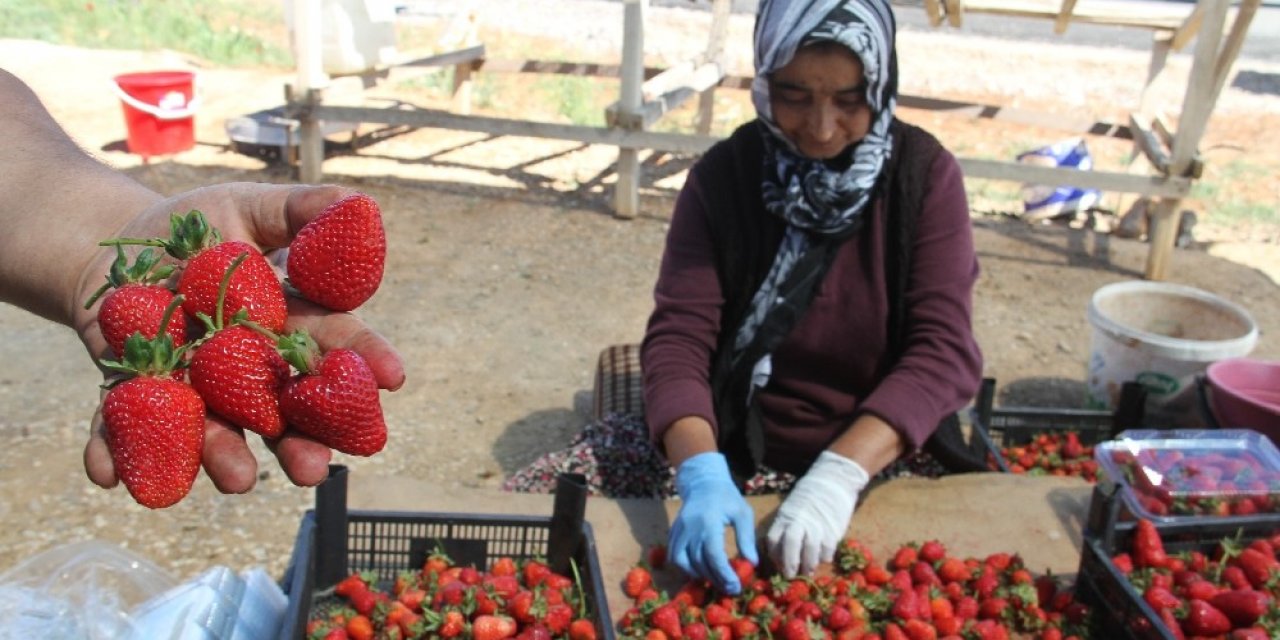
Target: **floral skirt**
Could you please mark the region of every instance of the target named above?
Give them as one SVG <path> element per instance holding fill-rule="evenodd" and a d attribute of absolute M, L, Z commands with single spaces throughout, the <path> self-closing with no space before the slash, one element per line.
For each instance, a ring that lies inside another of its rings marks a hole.
<path fill-rule="evenodd" d="M 635 414 L 608 414 L 602 419 L 587 425 L 565 449 L 545 454 L 507 479 L 502 488 L 508 491 L 534 493 L 552 493 L 559 474 L 576 473 L 585 476 L 590 494 L 613 498 L 669 498 L 675 495 L 674 470 L 653 445 L 643 417 Z M 938 477 L 946 473 L 944 468 L 928 454 L 918 452 L 895 462 L 874 477 L 873 482 L 904 476 Z M 798 477 L 793 474 L 761 467 L 757 473 L 745 483 L 744 493 L 751 495 L 788 492 Z"/>

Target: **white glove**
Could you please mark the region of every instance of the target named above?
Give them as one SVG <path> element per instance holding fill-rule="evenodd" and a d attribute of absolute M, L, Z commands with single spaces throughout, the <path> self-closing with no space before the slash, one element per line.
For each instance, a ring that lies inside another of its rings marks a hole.
<path fill-rule="evenodd" d="M 820 563 L 831 561 L 838 545 L 845 535 L 860 492 L 865 488 L 869 480 L 868 472 L 858 463 L 833 452 L 823 451 L 806 474 L 797 481 L 790 493 L 778 510 L 777 515 L 767 535 L 767 548 L 775 564 L 786 578 L 793 578 L 798 572 L 811 575 Z"/>

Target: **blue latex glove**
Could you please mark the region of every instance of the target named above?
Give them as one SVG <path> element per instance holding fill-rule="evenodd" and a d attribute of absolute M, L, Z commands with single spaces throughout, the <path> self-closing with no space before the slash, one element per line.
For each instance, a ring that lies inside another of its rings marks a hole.
<path fill-rule="evenodd" d="M 687 574 L 708 579 L 720 590 L 730 595 L 737 595 L 743 586 L 730 565 L 725 548 L 725 526 L 734 527 L 739 554 L 753 565 L 759 564 L 756 548 L 753 511 L 733 482 L 725 457 L 720 452 L 706 452 L 686 459 L 677 470 L 676 485 L 682 504 L 670 532 L 668 547 L 669 558 Z"/>

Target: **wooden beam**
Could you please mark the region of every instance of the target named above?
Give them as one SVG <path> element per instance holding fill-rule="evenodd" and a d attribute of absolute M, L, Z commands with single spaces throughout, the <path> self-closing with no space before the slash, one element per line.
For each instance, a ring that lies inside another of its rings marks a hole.
<path fill-rule="evenodd" d="M 940 0 L 924 0 L 924 5 L 929 22 L 931 27 L 937 27 L 941 25 L 944 19 L 944 12 Z"/>
<path fill-rule="evenodd" d="M 1134 7 L 1123 5 L 1097 4 L 1077 5 L 1072 8 L 1070 20 L 1074 22 L 1162 30 L 1176 30 L 1186 21 L 1186 13 L 1180 10 L 1157 12 L 1148 6 Z M 1056 21 L 1061 13 L 1062 7 L 1045 0 L 964 0 L 964 12 L 1047 19 Z"/>
<path fill-rule="evenodd" d="M 325 120 L 402 125 L 478 132 L 498 136 L 511 136 L 554 139 L 597 145 L 613 146 L 631 150 L 651 149 L 679 153 L 697 154 L 705 151 L 722 138 L 717 137 L 565 124 L 470 115 L 466 116 L 443 111 L 423 109 L 391 109 L 376 107 L 320 106 L 314 110 L 318 118 Z"/>
<path fill-rule="evenodd" d="M 717 85 L 724 76 L 717 63 L 704 63 L 694 68 L 692 62 L 678 64 L 643 84 L 641 93 L 645 99 L 638 111 L 630 112 L 621 108 L 618 101 L 606 107 L 606 123 L 611 126 L 621 126 L 627 128 L 648 128 L 663 116 L 681 105 L 690 98 Z"/>
<path fill-rule="evenodd" d="M 638 116 L 643 100 L 642 88 L 645 15 L 647 11 L 648 0 L 623 0 L 623 36 L 622 59 L 619 105 L 619 116 L 626 117 Z M 614 188 L 614 214 L 622 218 L 633 218 L 638 214 L 639 208 L 638 190 L 641 179 L 641 168 L 637 148 L 619 145 L 617 165 L 617 181 Z M 634 133 L 641 130 L 629 127 L 622 130 Z"/>
<path fill-rule="evenodd" d="M 1104 191 L 1121 191 L 1156 197 L 1175 198 L 1183 197 L 1190 191 L 1191 179 L 1176 177 L 1148 176 L 1092 170 L 1086 171 L 1075 169 L 1033 165 L 1021 163 L 960 157 L 958 161 L 966 177 L 1020 182 L 1030 184 L 1059 185 L 1098 189 Z"/>
<path fill-rule="evenodd" d="M 1197 3 L 1191 12 L 1180 26 L 1174 30 L 1173 34 L 1170 40 L 1170 48 L 1175 51 L 1179 51 L 1183 48 L 1192 40 L 1199 29 L 1204 17 L 1204 4 Z"/>
<path fill-rule="evenodd" d="M 944 0 L 944 4 L 949 25 L 954 28 L 962 28 L 963 14 L 965 10 L 964 0 Z"/>
<path fill-rule="evenodd" d="M 402 67 L 445 67 L 457 65 L 469 62 L 476 62 L 484 60 L 486 53 L 486 46 L 482 43 L 461 49 L 429 56 L 396 62 L 389 66 Z"/>
<path fill-rule="evenodd" d="M 1152 126 L 1145 115 L 1135 113 L 1130 115 L 1130 126 L 1134 136 L 1135 145 L 1143 154 L 1152 167 L 1162 175 L 1168 175 L 1170 171 L 1170 153 L 1162 142 L 1152 130 Z"/>
<path fill-rule="evenodd" d="M 1063 0 L 1058 13 L 1055 19 L 1054 26 L 1054 32 L 1059 35 L 1065 33 L 1072 18 L 1072 14 L 1076 5 L 1077 0 Z"/>

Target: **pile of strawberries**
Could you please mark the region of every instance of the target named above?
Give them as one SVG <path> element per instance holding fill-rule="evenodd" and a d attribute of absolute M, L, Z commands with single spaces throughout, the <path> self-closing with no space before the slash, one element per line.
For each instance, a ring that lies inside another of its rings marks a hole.
<path fill-rule="evenodd" d="M 619 628 L 622 637 L 649 640 L 731 640 L 761 638 L 788 640 L 991 640 L 1024 637 L 1052 640 L 1085 637 L 1089 609 L 1053 576 L 1032 574 L 1016 554 L 996 553 L 982 559 L 953 557 L 938 540 L 900 546 L 886 563 L 877 563 L 865 546 L 851 538 L 842 540 L 830 573 L 791 579 L 760 576 L 749 562 L 739 557 L 730 561 L 744 588 L 737 597 L 719 593 L 704 580 L 688 581 L 673 595 L 655 589 L 648 563 L 638 563 L 626 576 L 623 589 L 635 604 L 622 616 Z"/>
<path fill-rule="evenodd" d="M 1178 553 L 1168 553 L 1159 530 L 1149 519 L 1137 520 L 1129 549 L 1114 555 L 1111 560 L 1141 597 L 1156 613 L 1165 630 L 1175 638 L 1229 638 L 1233 640 L 1265 640 L 1280 637 L 1280 563 L 1276 560 L 1280 547 L 1280 533 L 1246 542 L 1236 539 L 1224 539 L 1207 551 L 1194 550 Z M 1132 623 L 1138 635 L 1150 635 L 1152 622 L 1143 617 Z"/>
<path fill-rule="evenodd" d="M 375 454 L 385 446 L 386 432 L 377 386 L 368 364 L 354 350 L 334 349 L 324 353 L 304 330 L 283 334 L 287 317 L 286 286 L 263 254 L 247 243 L 224 240 L 199 211 L 172 216 L 170 238 L 116 238 L 100 243 L 118 250 L 105 285 L 85 304 L 88 309 L 101 298 L 96 319 L 115 358 L 102 363 L 125 377 L 110 384 L 102 408 L 107 443 L 118 475 L 136 501 L 152 509 L 172 506 L 188 495 L 200 468 L 207 413 L 215 414 L 231 424 L 273 440 L 292 429 L 343 453 L 364 456 Z M 360 193 L 335 202 L 300 230 L 288 248 L 287 283 L 300 296 L 336 312 L 356 309 L 373 295 L 382 280 L 386 243 L 380 210 L 371 198 Z M 130 264 L 123 246 L 145 245 Z"/>
<path fill-rule="evenodd" d="M 1094 458 L 1094 446 L 1081 443 L 1078 432 L 1072 431 L 1040 433 L 1025 444 L 1012 444 L 1001 446 L 1000 453 L 1011 473 L 1031 475 L 1076 476 L 1091 482 L 1097 482 L 1098 464 Z M 991 470 L 1000 470 L 994 459 L 988 459 Z"/>
<path fill-rule="evenodd" d="M 1140 506 L 1153 516 L 1211 515 L 1216 516 L 1248 515 L 1280 512 L 1280 472 L 1263 463 L 1254 453 L 1246 450 L 1187 450 L 1147 448 L 1135 452 L 1117 448 L 1110 452 L 1110 459 Z"/>
<path fill-rule="evenodd" d="M 580 583 L 554 571 L 542 560 L 529 559 L 519 562 L 507 556 L 496 558 L 487 571 L 455 565 L 448 556 L 438 550 L 429 556 L 420 570 L 403 572 L 388 587 L 378 585 L 376 573 L 354 573 L 341 581 L 329 592 L 319 592 L 306 629 L 308 640 L 407 640 L 425 638 L 496 640 L 519 638 L 523 640 L 595 640 L 598 632 Z"/>

